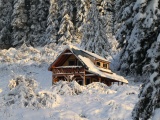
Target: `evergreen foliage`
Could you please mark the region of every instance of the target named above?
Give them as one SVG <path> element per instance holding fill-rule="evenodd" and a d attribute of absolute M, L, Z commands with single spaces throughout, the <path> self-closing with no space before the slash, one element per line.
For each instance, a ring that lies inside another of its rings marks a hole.
<path fill-rule="evenodd" d="M 115 20 L 117 21 L 116 28 L 117 29 L 116 33 L 116 37 L 120 43 L 119 46 L 122 50 L 120 60 L 121 60 L 119 69 L 127 74 L 130 73 L 142 74 L 143 72 L 143 67 L 149 63 L 150 62 L 150 58 L 148 54 L 148 51 L 155 40 L 151 38 L 155 35 L 154 31 L 156 31 L 158 26 L 159 26 L 159 14 L 160 16 L 159 8 L 160 8 L 158 0 L 116 0 L 115 3 L 115 14 L 116 12 Z"/>
<path fill-rule="evenodd" d="M 111 47 L 106 34 L 106 26 L 105 17 L 100 16 L 100 14 L 98 10 L 96 5 L 97 5 L 96 1 L 92 0 L 92 5 L 91 3 L 90 9 L 87 15 L 86 22 L 84 25 L 82 30 L 83 32 L 82 40 L 81 45 L 84 49 L 98 54 L 104 57 L 106 57 L 108 56 L 110 51 L 109 51 Z"/>
<path fill-rule="evenodd" d="M 28 36 L 29 27 L 27 25 L 28 18 L 28 14 L 27 12 L 29 11 L 26 11 L 26 6 L 25 2 L 27 1 L 24 0 L 14 0 L 13 5 L 13 9 L 12 18 L 11 25 L 13 30 L 12 35 L 12 42 L 13 46 L 17 46 L 22 44 L 28 40 L 27 38 Z"/>
<path fill-rule="evenodd" d="M 60 0 L 50 0 L 49 14 L 48 17 L 46 33 L 45 40 L 46 38 L 45 43 L 49 44 L 50 43 L 57 43 L 57 34 L 59 30 L 59 27 L 61 19 L 62 18 L 60 14 L 58 13 L 59 9 L 59 5 L 58 1 Z"/>
<path fill-rule="evenodd" d="M 156 36 L 158 36 L 157 41 L 156 39 L 156 44 L 154 46 L 152 53 L 155 56 L 151 59 L 151 63 L 150 68 L 152 72 L 151 76 L 150 77 L 149 81 L 146 81 L 146 82 L 142 87 L 139 97 L 139 100 L 137 104 L 136 104 L 132 113 L 133 117 L 134 120 L 139 120 L 139 119 L 143 120 L 147 120 L 151 118 L 153 115 L 155 110 L 159 108 L 160 108 L 160 76 L 159 78 L 160 72 L 160 40 L 160 28 L 157 32 Z"/>
<path fill-rule="evenodd" d="M 29 30 L 28 41 L 30 42 L 27 44 L 34 46 L 42 46 L 44 43 L 45 39 L 44 37 L 47 26 L 47 19 L 49 12 L 49 0 L 39 0 L 41 1 L 34 0 L 30 0 L 29 6 L 31 6 L 27 9 L 29 10 L 29 14 L 28 18 L 29 16 L 28 24 L 30 29 Z"/>
<path fill-rule="evenodd" d="M 73 40 L 74 38 L 74 27 L 72 19 L 73 17 L 73 5 L 71 0 L 66 0 L 68 1 L 62 1 L 60 8 L 60 12 L 62 16 L 62 20 L 61 18 L 58 34 L 58 44 L 65 44 L 70 43 L 75 40 Z"/>
<path fill-rule="evenodd" d="M 6 48 L 11 47 L 11 34 L 12 30 L 11 27 L 11 23 L 10 25 L 11 21 L 12 9 L 13 0 L 0 0 L 0 46 L 1 46 L 0 48 Z"/>
<path fill-rule="evenodd" d="M 0 0 L 0 16 L 1 14 L 0 23 L 0 43 L 1 47 L 0 48 L 8 48 L 12 46 L 15 47 L 23 45 L 21 44 L 25 44 L 28 46 L 43 46 L 46 44 L 54 43 L 59 45 L 64 44 L 76 43 L 81 41 L 83 34 L 82 30 L 83 26 L 87 19 L 87 15 L 90 9 L 91 4 L 91 0 Z M 101 17 L 102 15 L 105 20 L 103 20 L 105 29 L 107 29 L 107 31 L 105 30 L 104 32 L 110 31 L 111 20 L 110 18 L 111 14 L 107 13 L 107 9 L 105 8 L 108 0 L 101 0 L 97 0 L 97 5 L 95 6 Z M 105 26 L 107 25 L 108 27 Z"/>

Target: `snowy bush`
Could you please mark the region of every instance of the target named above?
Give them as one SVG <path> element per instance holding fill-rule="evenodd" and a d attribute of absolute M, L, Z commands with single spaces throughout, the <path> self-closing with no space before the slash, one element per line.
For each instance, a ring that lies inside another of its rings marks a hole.
<path fill-rule="evenodd" d="M 88 94 L 89 92 L 89 94 L 96 93 L 104 93 L 108 94 L 116 92 L 109 89 L 109 88 L 106 84 L 98 82 L 94 82 L 86 86 L 86 90 L 83 92 Z"/>
<path fill-rule="evenodd" d="M 52 107 L 56 104 L 60 102 L 61 100 L 59 96 L 54 94 L 51 92 L 46 91 L 42 91 L 38 92 L 37 90 L 38 86 L 37 82 L 33 79 L 31 78 L 27 78 L 23 76 L 18 76 L 17 78 L 13 79 L 10 81 L 8 87 L 9 85 L 10 90 L 4 97 L 4 99 L 6 103 L 6 105 L 21 105 L 23 107 L 34 107 L 39 108 L 48 107 Z"/>
<path fill-rule="evenodd" d="M 75 81 L 70 82 L 64 81 L 60 81 L 56 83 L 55 83 L 52 88 L 52 91 L 57 94 L 64 95 L 77 95 L 81 93 L 82 93 L 83 89 L 83 86 L 81 86 Z"/>
<path fill-rule="evenodd" d="M 54 46 L 54 44 L 44 46 L 43 48 L 39 48 L 27 47 L 25 44 L 20 47 L 21 48 L 15 49 L 16 48 L 11 48 L 7 50 L 1 50 L 0 53 L 0 62 L 7 63 L 14 63 L 23 64 L 27 62 L 35 62 L 36 64 L 39 63 L 37 64 L 44 62 L 42 63 L 46 62 L 44 63 L 49 63 L 53 62 L 53 61 L 56 57 L 59 52 L 63 50 L 65 46 Z"/>
<path fill-rule="evenodd" d="M 87 94 L 101 93 L 104 94 L 112 94 L 117 92 L 114 90 L 109 89 L 109 87 L 103 83 L 98 82 L 94 82 L 88 85 L 84 86 L 79 85 L 76 81 L 69 82 L 65 81 L 60 81 L 56 83 L 55 83 L 52 88 L 53 93 L 61 95 L 72 95 Z"/>
<path fill-rule="evenodd" d="M 39 103 L 40 103 L 41 106 L 39 107 L 43 106 L 41 107 L 54 107 L 55 104 L 59 104 L 62 100 L 60 96 L 51 92 L 47 91 L 40 91 L 42 92 L 38 92 L 37 98 Z"/>

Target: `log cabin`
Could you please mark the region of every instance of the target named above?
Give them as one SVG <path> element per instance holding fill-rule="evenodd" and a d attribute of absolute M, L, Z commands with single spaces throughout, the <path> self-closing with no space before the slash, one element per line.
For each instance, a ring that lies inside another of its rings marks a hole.
<path fill-rule="evenodd" d="M 77 81 L 80 85 L 87 85 L 93 82 L 101 82 L 109 86 L 116 83 L 117 84 L 126 84 L 129 82 L 121 76 L 118 75 L 110 70 L 110 62 L 102 57 L 101 57 L 98 55 L 85 50 L 83 50 L 74 46 L 67 46 L 63 51 L 55 60 L 49 67 L 48 70 L 52 72 L 52 85 L 60 80 L 70 81 L 73 80 Z"/>

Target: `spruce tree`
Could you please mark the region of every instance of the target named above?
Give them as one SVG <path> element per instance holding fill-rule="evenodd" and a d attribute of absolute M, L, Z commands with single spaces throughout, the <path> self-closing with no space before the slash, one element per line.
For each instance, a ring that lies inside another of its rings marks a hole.
<path fill-rule="evenodd" d="M 71 43 L 76 41 L 75 36 L 75 28 L 73 24 L 73 5 L 72 0 L 65 0 L 67 1 L 62 1 L 62 5 L 60 7 L 60 12 L 62 16 L 61 22 L 60 23 L 60 27 L 58 33 L 58 44 L 66 44 Z"/>
<path fill-rule="evenodd" d="M 82 34 L 83 25 L 86 21 L 87 17 L 87 14 L 89 10 L 90 6 L 90 0 L 77 0 L 76 5 L 77 12 L 76 15 L 76 25 L 75 23 L 76 27 L 75 25 L 76 29 L 75 27 L 76 33 L 76 38 L 79 42 L 80 41 L 82 40 L 82 36 L 83 32 Z"/>
<path fill-rule="evenodd" d="M 59 37 L 58 42 L 58 44 L 61 44 L 59 45 L 64 44 L 68 44 L 74 42 L 75 38 L 74 40 L 74 27 L 70 17 L 67 13 L 62 19 L 59 31 L 58 32 Z"/>
<path fill-rule="evenodd" d="M 73 23 L 73 11 L 74 9 L 73 4 L 76 2 L 72 0 L 65 0 L 67 1 L 61 0 L 53 0 L 51 1 L 50 2 L 50 6 L 48 22 L 48 26 L 46 32 L 47 32 L 46 39 L 47 37 L 47 42 L 45 43 L 55 43 L 60 45 L 61 44 L 67 44 L 75 41 L 75 25 Z"/>
<path fill-rule="evenodd" d="M 46 44 L 54 43 L 58 43 L 57 38 L 58 40 L 58 34 L 60 23 L 60 22 L 62 18 L 61 14 L 59 12 L 59 5 L 61 5 L 61 4 L 60 0 L 50 0 L 49 14 L 48 17 L 47 26 L 45 38 L 46 40 L 45 39 Z"/>
<path fill-rule="evenodd" d="M 160 108 L 160 75 L 160 33 L 160 26 L 159 28 L 156 32 L 155 37 L 154 35 L 155 42 L 152 46 L 153 48 L 150 54 L 152 54 L 151 62 L 150 66 L 147 66 L 148 69 L 150 69 L 151 73 L 149 80 L 150 81 L 146 81 L 142 87 L 139 97 L 139 101 L 138 102 L 135 106 L 133 111 L 132 114 L 134 120 L 146 120 L 151 119 L 154 115 L 154 113 L 156 109 Z M 158 39 L 157 37 L 158 35 Z"/>
<path fill-rule="evenodd" d="M 160 8 L 158 0 L 145 0 L 141 1 L 137 0 L 116 0 L 115 3 L 115 11 L 116 15 L 115 18 L 117 22 L 116 27 L 117 25 L 116 32 L 116 37 L 119 42 L 119 47 L 122 48 L 120 60 L 120 65 L 119 69 L 127 74 L 129 73 L 138 74 L 142 74 L 144 69 L 143 69 L 145 65 L 147 65 L 150 61 L 150 59 L 148 55 L 148 51 L 155 40 L 150 37 L 154 35 L 154 31 L 156 31 L 159 23 L 159 8 Z"/>
<path fill-rule="evenodd" d="M 45 44 L 45 41 L 44 36 L 47 26 L 47 19 L 49 12 L 49 0 L 30 0 L 30 4 L 29 4 L 30 6 L 28 10 L 29 10 L 29 15 L 28 24 L 29 28 L 30 28 L 28 37 L 29 45 L 35 46 L 39 46 Z"/>
<path fill-rule="evenodd" d="M 106 34 L 106 22 L 104 17 L 100 16 L 100 14 L 97 8 L 97 6 L 96 1 L 92 0 L 92 1 L 89 12 L 88 11 L 86 22 L 83 27 L 82 31 L 83 31 L 82 41 L 81 43 L 81 47 L 82 47 L 86 50 L 93 52 L 100 55 L 104 57 L 107 57 L 110 53 L 110 49 L 111 47 Z"/>
<path fill-rule="evenodd" d="M 28 16 L 28 11 L 26 10 L 26 6 L 27 7 L 25 3 L 28 1 L 26 0 L 27 1 L 23 0 L 14 0 L 13 5 L 14 3 L 13 7 L 12 20 L 11 25 L 13 30 L 12 35 L 12 42 L 13 46 L 18 46 L 24 44 L 22 43 L 28 42 L 28 37 L 29 27 L 27 26 Z"/>
<path fill-rule="evenodd" d="M 10 22 L 11 23 L 12 7 L 13 0 L 0 0 L 0 48 L 8 48 L 12 46 L 11 43 L 11 34 L 12 30 L 11 26 Z"/>

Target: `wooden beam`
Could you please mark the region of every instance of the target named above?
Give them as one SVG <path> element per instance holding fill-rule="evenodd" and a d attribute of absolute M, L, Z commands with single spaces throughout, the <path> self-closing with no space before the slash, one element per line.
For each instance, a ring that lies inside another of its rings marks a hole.
<path fill-rule="evenodd" d="M 86 74 L 86 76 L 95 76 L 95 74 Z"/>
<path fill-rule="evenodd" d="M 86 81 L 85 78 L 86 80 L 85 73 L 85 68 L 84 70 L 84 76 L 83 81 L 83 85 L 86 85 Z"/>
<path fill-rule="evenodd" d="M 57 76 L 53 75 L 55 76 L 52 76 L 52 85 L 58 81 L 58 80 Z"/>
<path fill-rule="evenodd" d="M 81 76 L 85 74 L 83 73 L 73 73 L 75 74 L 71 73 L 54 73 L 54 75 L 59 76 L 68 75 Z"/>
<path fill-rule="evenodd" d="M 63 53 L 63 55 L 70 55 L 74 53 L 69 52 L 67 53 Z"/>
<path fill-rule="evenodd" d="M 101 82 L 101 77 L 97 78 L 99 79 L 99 82 Z"/>

